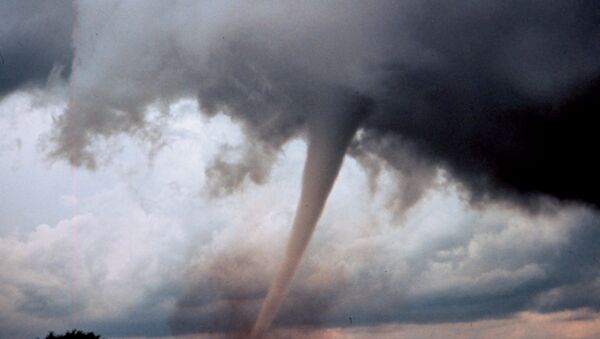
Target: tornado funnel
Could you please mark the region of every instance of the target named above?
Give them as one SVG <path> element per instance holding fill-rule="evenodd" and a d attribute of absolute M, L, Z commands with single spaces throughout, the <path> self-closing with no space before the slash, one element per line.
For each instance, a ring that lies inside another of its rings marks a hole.
<path fill-rule="evenodd" d="M 360 123 L 368 111 L 368 101 L 360 97 L 344 97 L 344 105 L 326 105 L 334 108 L 313 117 L 309 122 L 308 150 L 303 174 L 301 195 L 286 248 L 284 258 L 273 282 L 264 301 L 258 317 L 249 337 L 253 339 L 261 338 L 270 327 L 285 297 L 292 280 L 322 212 L 343 161 L 348 145 Z"/>

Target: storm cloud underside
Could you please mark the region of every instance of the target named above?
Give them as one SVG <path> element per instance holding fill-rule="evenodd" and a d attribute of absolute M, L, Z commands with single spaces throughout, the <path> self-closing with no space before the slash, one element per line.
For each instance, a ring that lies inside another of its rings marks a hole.
<path fill-rule="evenodd" d="M 123 133 L 143 134 L 148 122 L 144 111 L 148 104 L 195 95 L 206 114 L 226 113 L 243 124 L 246 133 L 270 155 L 291 138 L 304 134 L 307 120 L 316 113 L 309 102 L 323 93 L 355 92 L 373 102 L 373 114 L 361 125 L 365 132 L 364 144 L 354 144 L 352 155 L 372 154 L 406 172 L 412 163 L 424 162 L 445 168 L 479 197 L 515 198 L 537 193 L 598 204 L 597 165 L 588 160 L 593 150 L 600 72 L 600 49 L 599 6 L 593 0 L 547 1 L 488 1 L 448 3 L 441 1 L 380 1 L 376 3 L 274 3 L 245 4 L 178 1 L 174 3 L 131 1 L 123 3 L 83 1 L 77 3 L 77 33 L 73 44 L 76 54 L 73 100 L 78 106 L 67 110 L 57 123 L 54 154 L 80 165 L 95 166 L 93 140 Z M 3 71 L 14 80 L 3 82 L 5 92 L 45 76 L 54 65 L 70 68 L 71 43 L 62 34 L 32 47 L 10 31 L 39 32 L 50 23 L 62 33 L 70 15 L 37 9 L 42 19 L 27 21 L 26 30 L 7 22 L 4 37 L 21 41 L 5 44 Z M 14 62 L 11 55 L 21 49 L 27 47 L 29 57 L 47 56 L 48 60 L 30 63 L 50 66 L 37 70 Z M 413 158 L 401 165 L 394 159 L 395 139 L 411 146 Z M 21 2 L 2 5 L 11 18 L 33 9 Z M 257 169 L 247 167 L 240 175 L 252 173 L 251 180 L 263 180 L 270 167 L 263 164 Z M 417 194 L 427 186 L 427 180 L 413 188 Z"/>
<path fill-rule="evenodd" d="M 144 107 L 157 100 L 169 100 L 195 94 L 206 113 L 224 112 L 243 124 L 248 134 L 264 147 L 278 150 L 286 140 L 304 132 L 307 119 L 316 113 L 309 102 L 320 94 L 343 88 L 374 101 L 373 113 L 363 125 L 369 142 L 355 147 L 361 152 L 374 153 L 385 160 L 393 157 L 394 150 L 381 147 L 388 139 L 399 138 L 415 145 L 415 157 L 428 158 L 433 166 L 443 166 L 479 196 L 506 197 L 514 193 L 539 193 L 598 204 L 595 174 L 599 168 L 586 157 L 593 152 L 593 128 L 597 123 L 598 93 L 600 38 L 598 5 L 593 1 L 507 1 L 460 2 L 452 5 L 437 1 L 417 1 L 340 4 L 333 2 L 323 3 L 235 5 L 227 3 L 164 3 L 130 2 L 118 4 L 83 2 L 79 7 L 80 32 L 75 43 L 78 59 L 75 97 L 80 106 L 76 112 L 67 111 L 58 124 L 56 155 L 70 157 L 73 163 L 93 166 L 94 156 L 89 146 L 95 135 L 107 136 L 144 129 Z"/>

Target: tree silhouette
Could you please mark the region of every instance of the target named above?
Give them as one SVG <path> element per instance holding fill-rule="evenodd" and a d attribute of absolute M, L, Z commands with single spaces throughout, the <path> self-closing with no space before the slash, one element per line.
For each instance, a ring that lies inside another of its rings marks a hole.
<path fill-rule="evenodd" d="M 99 335 L 94 334 L 93 332 L 85 333 L 79 330 L 73 329 L 72 331 L 68 332 L 67 332 L 63 335 L 55 335 L 52 331 L 47 335 L 45 339 L 101 339 L 101 336 Z"/>

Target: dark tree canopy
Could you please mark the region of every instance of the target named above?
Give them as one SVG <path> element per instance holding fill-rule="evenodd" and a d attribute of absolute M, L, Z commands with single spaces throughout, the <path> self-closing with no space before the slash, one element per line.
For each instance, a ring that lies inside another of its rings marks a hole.
<path fill-rule="evenodd" d="M 67 332 L 63 335 L 55 335 L 54 332 L 50 332 L 46 337 L 45 339 L 101 339 L 101 336 L 99 335 L 94 334 L 93 332 L 85 333 L 79 330 L 73 329 L 72 331 L 68 332 Z"/>

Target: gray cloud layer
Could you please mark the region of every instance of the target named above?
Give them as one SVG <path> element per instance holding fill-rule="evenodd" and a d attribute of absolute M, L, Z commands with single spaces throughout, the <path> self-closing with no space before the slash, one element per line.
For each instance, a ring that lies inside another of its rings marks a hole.
<path fill-rule="evenodd" d="M 416 171 L 411 165 L 414 160 L 395 161 L 396 147 L 384 147 L 390 138 L 413 144 L 416 153 L 434 165 L 443 165 L 480 197 L 533 192 L 598 203 L 597 191 L 591 189 L 597 168 L 585 160 L 592 150 L 597 102 L 597 81 L 600 68 L 600 33 L 596 1 L 467 1 L 451 4 L 435 1 L 329 3 L 267 3 L 249 4 L 181 2 L 176 3 L 144 2 L 111 3 L 83 2 L 79 7 L 78 61 L 74 78 L 75 102 L 59 122 L 56 155 L 68 157 L 74 163 L 94 166 L 94 156 L 89 147 L 96 135 L 108 136 L 124 132 L 135 132 L 144 128 L 144 108 L 147 103 L 195 94 L 205 112 L 212 114 L 221 111 L 242 122 L 251 138 L 276 151 L 286 140 L 301 133 L 309 116 L 322 114 L 321 98 L 354 91 L 374 101 L 374 112 L 365 124 L 367 143 L 356 146 L 355 154 L 373 153 L 407 172 Z M 241 170 L 259 181 L 270 166 Z M 413 184 L 414 201 L 427 186 L 426 180 Z"/>
<path fill-rule="evenodd" d="M 223 112 L 242 122 L 249 137 L 262 145 L 260 167 L 255 159 L 235 167 L 215 164 L 215 173 L 224 172 L 225 193 L 247 176 L 260 183 L 268 174 L 274 154 L 289 138 L 302 134 L 308 117 L 323 114 L 319 102 L 338 93 L 357 93 L 374 101 L 374 112 L 364 125 L 366 142 L 355 145 L 352 155 L 380 158 L 417 181 L 407 184 L 411 192 L 405 204 L 413 204 L 428 186 L 430 176 L 415 177 L 409 174 L 426 167 L 443 166 L 475 194 L 475 198 L 527 196 L 533 192 L 598 204 L 596 165 L 586 159 L 593 151 L 600 66 L 599 6 L 594 0 L 464 1 L 453 3 L 431 0 L 427 1 L 329 2 L 289 2 L 240 4 L 236 2 L 213 2 L 83 1 L 77 3 L 76 62 L 72 79 L 73 103 L 57 123 L 55 155 L 80 165 L 95 167 L 94 140 L 122 133 L 145 135 L 148 103 L 196 95 L 205 113 Z M 8 17 L 31 16 L 39 20 L 11 21 L 5 25 L 19 34 L 4 33 L 6 60 L 24 53 L 23 64 L 10 68 L 12 81 L 3 81 L 4 91 L 43 76 L 53 64 L 68 64 L 70 53 L 65 26 L 69 21 L 65 5 L 51 11 L 15 3 L 2 6 Z M 417 159 L 397 159 L 399 144 L 411 144 Z"/>
<path fill-rule="evenodd" d="M 0 15 L 3 19 L 0 23 L 0 99 L 6 94 L 21 87 L 43 83 L 48 77 L 54 68 L 61 69 L 63 76 L 69 76 L 72 60 L 71 38 L 73 14 L 70 1 L 7 0 L 0 3 Z"/>
<path fill-rule="evenodd" d="M 600 252 L 594 241 L 600 236 L 598 216 L 576 208 L 568 209 L 549 217 L 520 215 L 507 218 L 492 212 L 485 216 L 453 215 L 454 221 L 442 225 L 447 210 L 425 219 L 409 221 L 403 230 L 382 230 L 359 240 L 338 235 L 349 227 L 356 227 L 351 223 L 336 226 L 308 256 L 306 264 L 275 322 L 276 326 L 304 326 L 313 327 L 373 325 L 383 323 L 418 323 L 463 322 L 510 316 L 521 311 L 549 312 L 577 309 L 600 311 L 600 301 L 597 297 Z M 241 247 L 223 245 L 224 252 L 206 256 L 189 270 L 194 276 L 171 320 L 174 333 L 187 333 L 213 331 L 242 330 L 252 322 L 268 285 L 264 274 L 253 274 L 260 271 L 273 273 L 275 264 L 258 244 L 247 243 Z M 434 204 L 425 209 L 429 215 L 436 209 Z M 234 245 L 236 241 L 234 236 L 225 242 Z"/>

